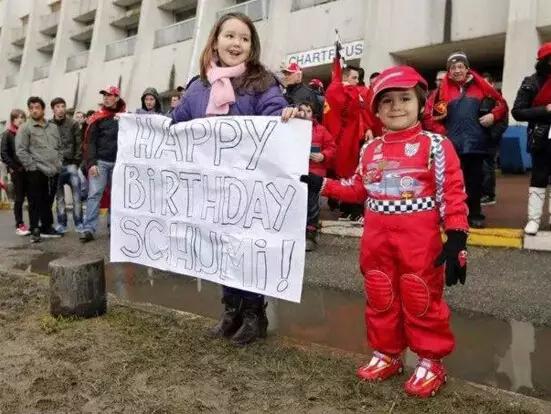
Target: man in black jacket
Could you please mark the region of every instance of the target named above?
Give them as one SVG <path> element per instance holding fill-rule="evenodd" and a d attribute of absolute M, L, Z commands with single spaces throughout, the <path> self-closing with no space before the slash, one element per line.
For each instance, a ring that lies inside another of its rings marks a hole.
<path fill-rule="evenodd" d="M 87 134 L 87 140 L 88 144 L 86 158 L 89 181 L 89 192 L 87 202 L 86 214 L 80 239 L 83 243 L 93 240 L 98 223 L 100 204 L 105 188 L 111 186 L 111 180 L 117 154 L 118 124 L 117 114 L 126 111 L 126 104 L 120 97 L 120 89 L 115 86 L 109 86 L 99 92 L 103 95 L 103 107 L 90 118 Z"/>
<path fill-rule="evenodd" d="M 532 156 L 532 165 L 528 205 L 528 220 L 524 230 L 525 234 L 535 235 L 539 229 L 548 186 L 551 175 L 551 142 L 550 138 L 551 118 L 551 42 L 543 44 L 539 49 L 537 55 L 536 71 L 531 76 L 525 77 L 519 89 L 511 112 L 514 119 L 523 122 L 528 122 L 527 135 L 528 133 L 529 150 Z M 550 195 L 549 211 L 551 214 L 551 192 Z"/>
<path fill-rule="evenodd" d="M 61 139 L 61 148 L 63 157 L 61 174 L 59 176 L 56 197 L 56 208 L 58 225 L 56 229 L 58 232 L 65 233 L 67 229 L 67 218 L 65 200 L 65 192 L 64 188 L 66 184 L 70 186 L 72 194 L 73 206 L 73 220 L 76 229 L 80 229 L 82 225 L 82 212 L 81 193 L 80 189 L 81 185 L 78 169 L 82 159 L 81 147 L 82 133 L 81 127 L 77 121 L 67 116 L 66 111 L 66 103 L 63 98 L 57 97 L 51 101 L 51 109 L 53 110 L 54 116 L 52 120 L 58 127 Z"/>
<path fill-rule="evenodd" d="M 282 81 L 285 88 L 284 96 L 290 104 L 298 107 L 301 103 L 308 102 L 312 103 L 314 106 L 314 113 L 319 122 L 321 121 L 323 108 L 319 100 L 316 92 L 311 88 L 303 84 L 302 79 L 302 70 L 299 65 L 295 63 L 291 63 L 286 67 L 282 69 L 283 78 Z"/>
<path fill-rule="evenodd" d="M 13 209 L 15 218 L 16 234 L 22 236 L 30 235 L 30 230 L 25 224 L 23 218 L 23 204 L 27 193 L 26 184 L 26 173 L 24 168 L 16 154 L 15 141 L 15 137 L 18 129 L 26 120 L 26 116 L 23 110 L 19 109 L 13 109 L 10 114 L 10 123 L 5 131 L 1 134 L 1 159 L 7 167 L 10 174 L 11 181 L 14 187 L 15 197 Z"/>

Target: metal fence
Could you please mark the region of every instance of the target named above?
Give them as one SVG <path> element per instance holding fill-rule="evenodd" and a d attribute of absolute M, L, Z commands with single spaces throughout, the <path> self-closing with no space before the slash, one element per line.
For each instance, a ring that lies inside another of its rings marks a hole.
<path fill-rule="evenodd" d="M 244 14 L 248 16 L 253 21 L 257 21 L 269 18 L 268 17 L 269 11 L 270 0 L 253 0 L 245 2 L 220 10 L 217 14 L 217 18 L 225 14 L 232 12 L 239 12 Z"/>
<path fill-rule="evenodd" d="M 38 66 L 40 67 L 35 67 L 33 73 L 33 79 L 34 81 L 46 78 L 49 76 L 49 72 L 50 64 L 46 64 L 48 65 Z"/>
<path fill-rule="evenodd" d="M 295 11 L 307 8 L 312 7 L 323 4 L 328 3 L 335 1 L 336 0 L 293 0 L 292 4 L 291 11 Z"/>
<path fill-rule="evenodd" d="M 166 27 L 158 30 L 155 32 L 155 36 L 154 47 L 156 48 L 184 41 L 193 38 L 195 27 L 196 21 L 195 17 Z"/>
<path fill-rule="evenodd" d="M 116 42 L 107 45 L 106 48 L 105 61 L 109 61 L 123 57 L 133 55 L 134 53 L 137 37 L 138 36 L 132 36 Z"/>
<path fill-rule="evenodd" d="M 7 75 L 5 81 L 5 89 L 11 88 L 16 86 L 17 84 L 17 74 L 13 74 L 11 75 Z"/>
<path fill-rule="evenodd" d="M 86 51 L 73 55 L 67 58 L 66 67 L 66 72 L 69 72 L 77 70 L 86 67 L 88 62 L 89 51 Z"/>

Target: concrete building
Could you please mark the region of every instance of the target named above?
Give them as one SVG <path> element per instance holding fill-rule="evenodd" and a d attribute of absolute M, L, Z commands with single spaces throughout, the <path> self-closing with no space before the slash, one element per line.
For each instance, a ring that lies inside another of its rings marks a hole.
<path fill-rule="evenodd" d="M 28 95 L 40 95 L 47 101 L 56 96 L 63 96 L 70 106 L 83 110 L 95 109 L 99 101 L 98 91 L 107 84 L 119 85 L 130 110 L 139 106 L 141 93 L 146 86 L 153 86 L 166 95 L 178 85 L 184 85 L 198 70 L 198 58 L 216 17 L 228 11 L 242 11 L 254 20 L 262 42 L 264 63 L 274 71 L 283 63 L 295 61 L 305 67 L 306 77 L 319 77 L 328 81 L 336 28 L 346 46 L 348 60 L 364 67 L 368 73 L 398 62 L 413 64 L 431 80 L 435 72 L 445 66 L 447 54 L 457 50 L 467 51 L 474 69 L 490 71 L 502 84 L 504 94 L 511 103 L 522 78 L 533 71 L 536 50 L 542 42 L 551 40 L 551 0 L 253 0 L 249 1 L 227 0 L 0 0 L 0 121 L 6 121 L 12 107 L 24 107 Z"/>

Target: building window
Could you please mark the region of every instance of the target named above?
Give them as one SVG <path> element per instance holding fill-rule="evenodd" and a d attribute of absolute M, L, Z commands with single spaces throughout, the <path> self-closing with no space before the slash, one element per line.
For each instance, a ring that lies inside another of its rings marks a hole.
<path fill-rule="evenodd" d="M 293 0 L 292 4 L 291 11 L 297 11 L 303 9 L 312 7 L 336 1 L 337 0 Z"/>

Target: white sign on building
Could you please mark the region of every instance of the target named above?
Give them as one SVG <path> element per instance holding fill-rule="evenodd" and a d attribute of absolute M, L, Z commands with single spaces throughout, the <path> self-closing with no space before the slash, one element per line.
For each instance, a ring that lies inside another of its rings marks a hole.
<path fill-rule="evenodd" d="M 131 262 L 204 279 L 232 287 L 293 301 L 300 302 L 304 269 L 307 189 L 299 180 L 301 174 L 307 174 L 311 135 L 311 123 L 300 119 L 282 123 L 279 117 L 209 117 L 171 125 L 171 119 L 162 116 L 124 114 L 120 117 L 117 160 L 113 175 L 111 214 L 111 261 L 116 262 Z"/>
<path fill-rule="evenodd" d="M 299 52 L 291 53 L 286 56 L 285 64 L 286 66 L 292 63 L 296 63 L 303 68 L 304 68 L 328 64 L 332 63 L 335 56 L 335 46 L 331 45 L 323 48 Z M 343 44 L 343 49 L 341 53 L 345 60 L 358 59 L 362 58 L 364 47 L 364 40 L 358 40 L 353 42 Z"/>

